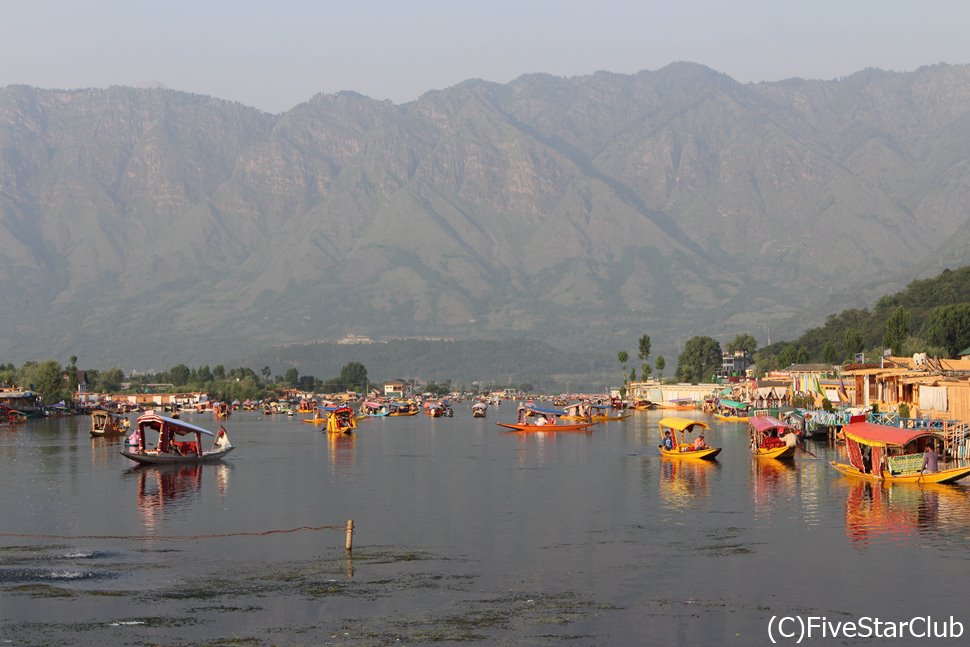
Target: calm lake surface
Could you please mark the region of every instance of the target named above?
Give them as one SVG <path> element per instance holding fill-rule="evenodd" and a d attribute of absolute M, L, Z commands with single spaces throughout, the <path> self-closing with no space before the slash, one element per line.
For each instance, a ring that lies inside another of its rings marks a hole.
<path fill-rule="evenodd" d="M 898 621 L 925 615 L 964 622 L 963 639 L 930 639 L 927 644 L 966 644 L 970 623 L 966 584 L 970 569 L 970 490 L 965 486 L 881 486 L 845 479 L 827 464 L 837 451 L 823 442 L 808 442 L 817 459 L 805 455 L 790 465 L 750 458 L 745 426 L 709 420 L 708 444 L 724 447 L 716 463 L 677 462 L 656 457 L 658 413 L 636 413 L 625 421 L 596 425 L 590 433 L 504 434 L 495 422 L 515 419 L 515 402 L 490 408 L 487 419 L 472 419 L 468 403 L 458 403 L 452 420 L 419 417 L 366 419 L 354 436 L 330 437 L 298 419 L 237 411 L 226 424 L 236 449 L 223 464 L 175 468 L 136 467 L 118 453 L 121 440 L 89 437 L 89 417 L 34 421 L 0 434 L 0 642 L 15 645 L 408 645 L 467 643 L 489 645 L 769 645 L 768 620 L 774 615 L 824 616 L 834 622 L 870 617 Z M 818 639 L 833 644 L 914 644 L 912 640 Z M 346 520 L 356 523 L 352 559 L 344 551 Z M 215 430 L 212 414 L 192 414 L 186 420 Z M 331 526 L 282 534 L 272 531 Z"/>

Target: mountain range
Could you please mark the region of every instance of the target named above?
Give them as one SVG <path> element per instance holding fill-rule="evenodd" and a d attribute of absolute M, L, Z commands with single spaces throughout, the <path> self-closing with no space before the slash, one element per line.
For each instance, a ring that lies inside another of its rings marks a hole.
<path fill-rule="evenodd" d="M 147 367 L 230 362 L 285 343 L 363 335 L 375 338 L 432 336 L 463 340 L 540 339 L 559 348 L 603 353 L 608 363 L 645 333 L 670 362 L 691 335 L 708 335 L 725 341 L 745 332 L 764 342 L 814 326 L 840 307 L 869 304 L 878 294 L 970 259 L 970 66 L 935 65 L 902 74 L 867 69 L 841 79 L 742 84 L 701 64 L 675 63 L 656 71 L 563 78 L 533 73 L 504 85 L 473 79 L 399 106 L 349 92 L 315 97 L 278 116 L 232 102 L 160 88 L 53 90 L 11 85 L 0 89 L 0 355 L 8 362 L 78 355 L 82 364 Z"/>

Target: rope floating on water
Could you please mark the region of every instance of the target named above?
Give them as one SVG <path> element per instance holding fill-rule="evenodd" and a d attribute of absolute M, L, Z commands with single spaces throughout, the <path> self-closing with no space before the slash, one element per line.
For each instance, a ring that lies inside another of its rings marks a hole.
<path fill-rule="evenodd" d="M 119 540 L 142 541 L 193 541 L 207 539 L 249 536 L 267 536 L 277 534 L 286 534 L 305 531 L 338 530 L 347 530 L 347 549 L 350 550 L 349 543 L 354 521 L 350 520 L 346 524 L 339 525 L 305 526 L 288 529 L 278 529 L 262 531 L 248 531 L 193 535 L 72 535 L 20 533 L 0 532 L 0 537 L 31 539 L 90 540 Z"/>

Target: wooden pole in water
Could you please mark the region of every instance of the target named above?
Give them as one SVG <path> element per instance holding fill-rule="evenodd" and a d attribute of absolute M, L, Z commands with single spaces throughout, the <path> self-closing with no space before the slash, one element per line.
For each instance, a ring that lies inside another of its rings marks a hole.
<path fill-rule="evenodd" d="M 347 521 L 346 528 L 345 550 L 348 553 L 352 552 L 353 542 L 354 521 L 351 519 Z"/>

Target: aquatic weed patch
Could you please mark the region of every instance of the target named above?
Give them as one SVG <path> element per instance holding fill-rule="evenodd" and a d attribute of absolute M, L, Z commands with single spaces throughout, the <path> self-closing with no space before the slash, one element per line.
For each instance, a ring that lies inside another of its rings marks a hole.
<path fill-rule="evenodd" d="M 37 553 L 58 550 L 63 550 L 71 548 L 67 545 L 61 544 L 51 544 L 49 545 L 26 545 L 4 546 L 0 546 L 0 557 L 10 554 L 27 553 Z"/>
<path fill-rule="evenodd" d="M 344 636 L 354 638 L 354 644 L 420 643 L 473 642 L 499 642 L 495 636 L 510 631 L 520 632 L 526 627 L 563 626 L 580 621 L 596 611 L 614 609 L 618 607 L 601 604 L 573 592 L 552 594 L 516 594 L 508 597 L 480 600 L 465 600 L 453 603 L 453 607 L 462 607 L 459 611 L 434 612 L 391 618 L 345 621 Z M 532 642 L 541 644 L 565 640 L 577 640 L 591 637 L 584 634 L 565 635 L 548 633 L 526 636 L 516 633 L 516 643 Z"/>
<path fill-rule="evenodd" d="M 33 598 L 69 598 L 77 596 L 74 592 L 63 588 L 45 584 L 24 584 L 7 588 L 5 591 L 10 594 L 29 596 Z"/>

